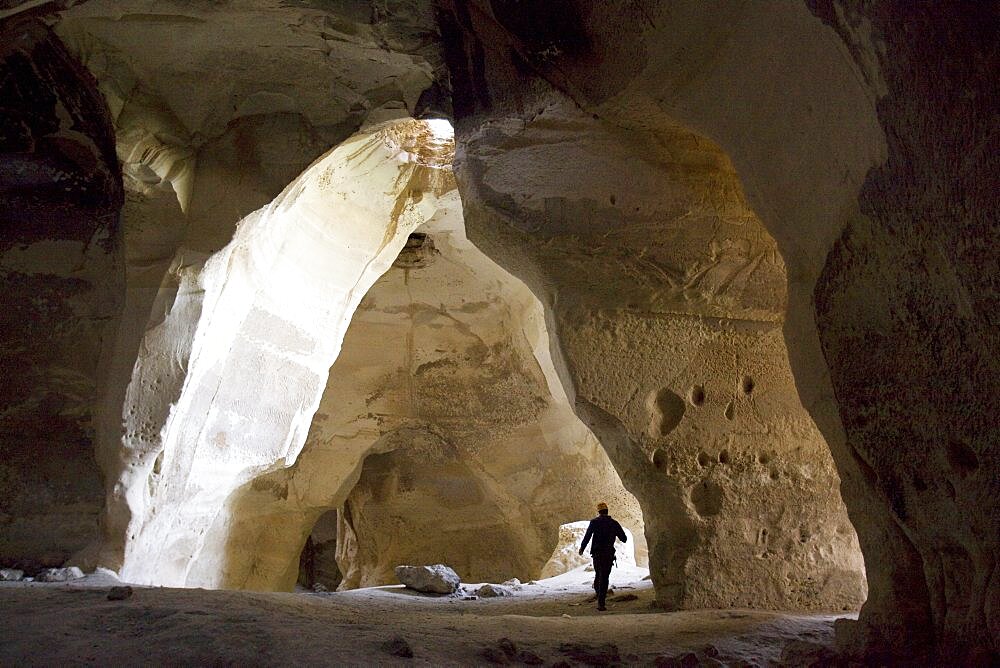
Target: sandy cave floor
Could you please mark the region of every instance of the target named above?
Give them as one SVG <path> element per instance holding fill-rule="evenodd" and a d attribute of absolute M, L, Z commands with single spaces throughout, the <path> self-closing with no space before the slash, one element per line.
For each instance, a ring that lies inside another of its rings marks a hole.
<path fill-rule="evenodd" d="M 834 619 L 854 614 L 793 614 L 745 610 L 712 610 L 665 612 L 650 607 L 654 590 L 640 569 L 615 569 L 607 612 L 598 612 L 589 599 L 592 574 L 580 569 L 524 587 L 513 597 L 469 600 L 420 594 L 395 586 L 331 593 L 265 593 L 136 587 L 130 600 L 107 601 L 107 589 L 118 582 L 107 576 L 90 576 L 70 584 L 4 583 L 0 586 L 0 666 L 98 665 L 195 665 L 228 666 L 275 665 L 488 665 L 482 652 L 504 638 L 544 659 L 545 666 L 566 660 L 573 665 L 586 665 L 586 659 L 574 658 L 564 644 L 578 644 L 584 653 L 601 654 L 603 644 L 614 643 L 624 665 L 652 665 L 657 656 L 676 656 L 692 650 L 701 656 L 707 644 L 718 649 L 718 660 L 727 665 L 774 664 L 789 641 L 800 640 L 823 644 L 832 642 Z M 403 638 L 413 650 L 413 659 L 395 657 L 382 645 L 393 638 Z M 637 600 L 614 600 L 632 594 Z"/>

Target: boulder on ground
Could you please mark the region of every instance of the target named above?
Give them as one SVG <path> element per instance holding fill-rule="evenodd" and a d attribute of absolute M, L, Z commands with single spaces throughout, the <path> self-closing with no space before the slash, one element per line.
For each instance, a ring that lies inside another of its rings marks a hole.
<path fill-rule="evenodd" d="M 407 587 L 418 591 L 430 593 L 449 594 L 454 593 L 460 585 L 460 578 L 454 570 L 443 564 L 435 564 L 426 566 L 415 566 L 403 565 L 395 567 L 395 575 L 400 582 Z"/>
<path fill-rule="evenodd" d="M 487 583 L 478 588 L 476 592 L 478 596 L 485 598 L 498 597 L 505 597 L 513 595 L 513 591 L 508 587 L 501 585 Z"/>
<path fill-rule="evenodd" d="M 85 576 L 81 569 L 75 566 L 70 567 L 44 569 L 35 576 L 35 580 L 41 582 L 64 582 L 78 579 Z"/>
<path fill-rule="evenodd" d="M 0 581 L 19 581 L 24 577 L 24 573 L 22 570 L 10 568 L 0 569 Z"/>

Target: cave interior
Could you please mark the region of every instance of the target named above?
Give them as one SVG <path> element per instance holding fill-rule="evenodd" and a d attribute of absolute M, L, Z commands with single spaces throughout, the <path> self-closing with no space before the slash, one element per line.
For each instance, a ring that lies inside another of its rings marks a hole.
<path fill-rule="evenodd" d="M 5 600 L 0 662 L 247 664 L 384 663 L 417 657 L 433 664 L 518 663 L 685 665 L 1000 665 L 1000 438 L 1000 259 L 997 231 L 1000 196 L 1000 9 L 996 3 L 835 0 L 607 0 L 228 0 L 212 3 L 140 0 L 0 1 L 0 342 L 0 598 Z M 585 600 L 592 566 L 576 549 L 598 502 L 606 502 L 631 539 L 618 549 L 618 603 L 600 617 Z M 400 595 L 396 566 L 448 564 L 465 583 L 492 583 L 497 601 Z M 73 591 L 81 622 L 50 643 L 24 637 L 24 623 L 55 624 Z M 743 654 L 734 630 L 742 617 L 772 630 L 766 649 Z M 607 628 L 615 651 L 557 639 L 591 638 Z M 522 640 L 482 649 L 511 624 Z M 204 618 L 183 623 L 160 618 L 194 610 Z M 701 643 L 683 664 L 684 632 Z"/>

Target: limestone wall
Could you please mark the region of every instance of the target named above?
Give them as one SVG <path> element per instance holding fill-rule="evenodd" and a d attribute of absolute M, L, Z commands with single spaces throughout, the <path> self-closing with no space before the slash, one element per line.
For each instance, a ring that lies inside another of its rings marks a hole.
<path fill-rule="evenodd" d="M 552 365 L 541 306 L 525 287 L 482 254 L 466 239 L 457 192 L 447 207 L 421 228 L 384 276 L 369 291 L 354 315 L 301 456 L 293 467 L 251 480 L 231 498 L 232 520 L 215 524 L 208 540 L 218 543 L 224 564 L 203 557 L 195 567 L 192 584 L 260 589 L 288 589 L 294 581 L 300 551 L 320 512 L 341 506 L 337 546 L 344 588 L 396 582 L 392 569 L 401 563 L 450 563 L 466 581 L 536 578 L 553 550 L 560 523 L 590 517 L 598 500 L 611 503 L 624 523 L 642 537 L 642 517 L 635 499 L 625 491 L 605 453 L 569 407 Z"/>
<path fill-rule="evenodd" d="M 996 356 L 982 328 L 988 326 L 996 285 L 978 267 L 997 263 L 985 246 L 996 211 L 994 158 L 995 50 L 986 36 L 996 25 L 995 12 L 983 6 L 944 3 L 915 11 L 912 4 L 840 2 L 711 3 L 693 2 L 565 4 L 556 26 L 543 3 L 519 3 L 518 13 L 499 3 L 455 3 L 443 26 L 463 46 L 448 51 L 456 89 L 459 146 L 490 120 L 514 124 L 536 116 L 553 89 L 566 96 L 586 114 L 616 127 L 670 136 L 677 122 L 716 142 L 732 160 L 752 206 L 776 241 L 788 268 L 788 306 L 784 334 L 798 393 L 829 445 L 841 477 L 845 500 L 865 554 L 871 594 L 857 625 L 841 623 L 838 638 L 849 654 L 877 661 L 981 660 L 997 653 L 993 555 L 996 538 L 996 480 L 993 429 L 976 416 L 992 415 L 993 375 L 985 371 Z M 915 398 L 911 367 L 933 358 L 937 388 Z M 912 427 L 929 420 L 935 438 L 916 437 Z M 933 489 L 956 489 L 955 501 L 944 501 Z M 946 582 L 979 582 L 968 588 Z"/>
<path fill-rule="evenodd" d="M 662 606 L 855 609 L 865 598 L 865 580 L 858 545 L 837 490 L 839 481 L 825 441 L 798 399 L 781 333 L 785 268 L 776 247 L 744 200 L 731 166 L 716 146 L 679 128 L 656 137 L 623 132 L 580 113 L 558 95 L 539 101 L 530 118 L 489 121 L 467 134 L 458 166 L 470 224 L 478 242 L 532 282 L 550 305 L 565 380 L 573 390 L 576 409 L 598 436 L 626 484 L 642 503 L 654 581 Z"/>
<path fill-rule="evenodd" d="M 91 76 L 78 64 L 42 21 L 16 16 L 0 23 L 0 268 L 0 375 L 0 563 L 18 566 L 29 571 L 45 566 L 56 566 L 97 538 L 102 492 L 100 473 L 93 458 L 94 408 L 101 391 L 106 365 L 101 352 L 113 334 L 121 308 L 123 283 L 120 216 L 123 194 L 110 116 Z"/>
<path fill-rule="evenodd" d="M 249 305 L 214 278 L 253 275 L 252 266 L 222 260 L 283 255 L 276 245 L 236 223 L 267 203 L 315 157 L 368 123 L 448 108 L 449 84 L 458 131 L 458 173 L 471 239 L 539 296 L 551 341 L 551 367 L 538 363 L 554 402 L 531 417 L 542 421 L 563 389 L 643 508 L 657 592 L 665 605 L 839 606 L 863 593 L 852 535 L 837 502 L 837 476 L 866 561 L 871 593 L 857 624 L 840 624 L 839 641 L 859 661 L 989 661 L 998 649 L 996 410 L 996 155 L 996 14 L 988 4 L 842 0 L 602 2 L 398 0 L 368 5 L 275 2 L 195 4 L 146 0 L 31 3 L 13 1 L 1 11 L 3 224 L 0 263 L 9 306 L 0 320 L 3 354 L 1 557 L 38 563 L 61 561 L 93 535 L 103 473 L 109 495 L 104 552 L 86 560 L 120 567 L 126 545 L 166 534 L 149 501 L 205 463 L 219 489 L 173 488 L 179 499 L 224 512 L 183 523 L 191 534 L 164 552 L 170 581 L 211 581 L 225 566 L 194 557 L 227 535 L 233 548 L 208 550 L 217 558 L 257 544 L 254 531 L 227 531 L 227 516 L 275 528 L 266 566 L 231 571 L 237 583 L 293 581 L 296 553 L 317 515 L 346 498 L 369 447 L 423 419 L 392 394 L 378 401 L 395 422 L 381 424 L 365 410 L 315 423 L 313 452 L 346 475 L 309 503 L 273 504 L 321 486 L 258 474 L 299 451 L 332 351 L 300 365 L 315 375 L 310 399 L 282 393 L 283 408 L 261 420 L 260 458 L 228 457 L 215 440 L 224 406 L 246 436 L 256 409 L 232 400 L 261 379 L 240 365 L 214 365 L 259 327 L 250 320 L 212 326 L 213 314 Z M 394 504 L 373 502 L 381 485 L 412 466 L 413 452 L 381 452 L 354 500 L 375 514 L 345 522 L 342 550 L 373 555 L 360 526 L 382 527 Z M 280 355 L 259 339 L 249 347 L 272 361 L 306 340 L 331 346 L 320 316 L 304 340 L 283 324 Z M 733 564 L 745 564 L 765 587 L 752 595 Z M 285 315 L 293 305 L 271 295 L 263 312 Z M 467 360 L 477 373 L 493 370 L 489 353 Z M 354 563 L 374 579 L 383 568 L 367 557 Z M 471 472 L 471 449 L 448 460 Z M 217 378 L 245 386 L 216 395 Z M 544 337 L 527 338 L 535 360 Z M 62 42 L 35 15 L 56 22 Z"/>
<path fill-rule="evenodd" d="M 319 160 L 270 205 L 243 220 L 232 243 L 203 262 L 174 268 L 178 286 L 174 300 L 162 305 L 162 320 L 148 325 L 126 395 L 124 451 L 107 505 L 109 537 L 125 536 L 122 576 L 129 581 L 185 585 L 190 567 L 205 546 L 205 536 L 230 493 L 254 474 L 292 463 L 300 452 L 329 371 L 355 308 L 367 290 L 395 258 L 411 230 L 436 213 L 436 198 L 449 190 L 448 181 L 437 176 L 440 167 L 449 164 L 450 154 L 440 153 L 426 124 L 414 121 L 355 136 Z"/>
<path fill-rule="evenodd" d="M 233 237 L 236 223 L 267 203 L 316 158 L 365 125 L 408 116 L 418 107 L 431 105 L 422 92 L 435 87 L 442 70 L 437 42 L 423 38 L 435 31 L 430 8 L 413 2 L 394 2 L 388 14 L 345 11 L 334 14 L 303 6 L 167 3 L 90 1 L 60 13 L 56 29 L 75 57 L 93 73 L 110 110 L 127 198 L 124 214 L 125 308 L 116 334 L 108 340 L 108 384 L 100 391 L 95 416 L 95 450 L 104 477 L 116 477 L 126 420 L 121 411 L 145 330 L 159 318 L 151 312 L 157 302 L 170 303 L 177 293 L 176 269 L 197 263 L 223 248 Z M 121 563 L 120 536 L 107 535 L 100 555 L 96 544 L 75 558 L 85 565 Z M 267 48 L 266 66 L 257 52 Z M 259 44 L 259 35 L 267 35 L 268 44 Z"/>

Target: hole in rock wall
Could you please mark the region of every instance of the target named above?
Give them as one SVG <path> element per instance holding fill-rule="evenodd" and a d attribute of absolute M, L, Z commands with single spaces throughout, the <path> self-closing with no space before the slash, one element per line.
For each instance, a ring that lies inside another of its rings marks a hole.
<path fill-rule="evenodd" d="M 432 261 L 436 253 L 433 239 L 425 232 L 415 232 L 410 234 L 403 248 L 393 263 L 393 267 L 408 269 L 417 269 L 422 268 Z"/>
<path fill-rule="evenodd" d="M 719 514 L 723 510 L 724 494 L 722 487 L 712 481 L 706 480 L 695 485 L 690 492 L 690 496 L 691 502 L 699 516 L 703 518 L 711 517 Z"/>
<path fill-rule="evenodd" d="M 671 460 L 669 447 L 662 447 L 656 449 L 653 454 L 652 459 L 653 464 L 659 471 L 667 472 L 671 470 Z"/>
<path fill-rule="evenodd" d="M 336 559 L 338 523 L 338 514 L 336 510 L 323 513 L 313 526 L 300 554 L 297 584 L 302 587 L 314 591 L 335 591 L 344 579 Z"/>
<path fill-rule="evenodd" d="M 652 438 L 659 438 L 667 434 L 677 426 L 683 417 L 685 409 L 685 404 L 682 398 L 668 388 L 663 388 L 650 394 L 647 400 L 647 409 L 650 414 L 650 423 L 647 431 Z"/>

